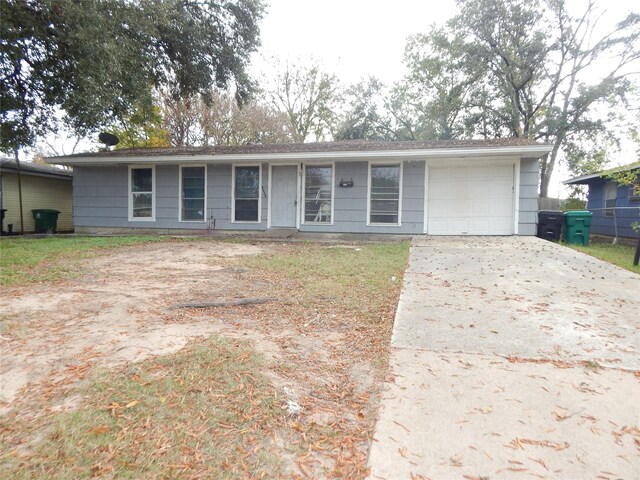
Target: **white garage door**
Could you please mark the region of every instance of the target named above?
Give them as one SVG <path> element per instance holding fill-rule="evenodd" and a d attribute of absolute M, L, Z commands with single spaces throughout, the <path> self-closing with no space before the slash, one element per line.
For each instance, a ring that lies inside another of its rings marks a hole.
<path fill-rule="evenodd" d="M 514 208 L 514 165 L 497 166 L 428 167 L 428 214 L 427 233 L 431 235 L 509 235 L 514 233 L 514 222 L 513 218 Z"/>

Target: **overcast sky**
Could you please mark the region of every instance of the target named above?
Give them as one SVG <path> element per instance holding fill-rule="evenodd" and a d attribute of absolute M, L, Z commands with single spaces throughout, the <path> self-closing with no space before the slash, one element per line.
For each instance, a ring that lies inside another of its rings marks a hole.
<path fill-rule="evenodd" d="M 252 60 L 251 73 L 257 77 L 262 72 L 268 73 L 271 65 L 265 59 L 276 57 L 283 61 L 303 60 L 313 56 L 328 71 L 336 75 L 345 86 L 372 75 L 389 84 L 399 81 L 405 73 L 402 61 L 407 38 L 413 34 L 426 33 L 432 24 L 442 24 L 455 14 L 455 0 L 323 0 L 319 1 L 299 0 L 267 0 L 268 4 L 266 14 L 260 26 L 262 47 Z M 621 19 L 633 8 L 640 11 L 640 0 L 598 0 L 609 10 L 602 24 L 610 26 Z M 558 168 L 552 179 L 551 196 L 560 193 L 560 181 L 570 176 L 566 171 Z M 634 159 L 626 152 L 612 163 L 619 164 L 629 163 Z M 588 0 L 567 0 L 578 11 L 583 9 Z"/>
<path fill-rule="evenodd" d="M 293 60 L 312 56 L 321 62 L 330 72 L 335 74 L 346 84 L 353 83 L 366 76 L 373 75 L 387 83 L 392 83 L 400 79 L 404 72 L 402 61 L 407 38 L 414 34 L 427 32 L 432 24 L 442 24 L 455 14 L 455 0 L 323 0 L 319 2 L 304 0 L 266 0 L 268 4 L 266 14 L 261 24 L 261 50 L 254 57 L 252 72 L 257 73 L 270 67 L 261 58 L 275 56 L 283 60 Z M 608 28 L 625 17 L 632 9 L 640 10 L 640 0 L 599 0 L 600 8 L 605 9 L 601 24 L 603 28 Z M 589 0 L 567 0 L 570 10 L 576 13 L 583 12 Z"/>
<path fill-rule="evenodd" d="M 353 83 L 366 76 L 373 75 L 388 83 L 399 80 L 403 75 L 402 60 L 407 37 L 412 34 L 426 32 L 431 24 L 444 22 L 454 14 L 454 0 L 392 0 L 381 1 L 371 0 L 324 0 L 320 2 L 293 0 L 269 0 L 266 16 L 261 24 L 262 55 L 292 60 L 312 56 L 318 60 L 346 84 Z M 268 67 L 257 57 L 253 69 L 258 71 Z"/>
<path fill-rule="evenodd" d="M 405 73 L 402 61 L 407 38 L 414 34 L 427 32 L 432 24 L 442 24 L 455 14 L 455 0 L 324 0 L 320 2 L 299 0 L 268 0 L 267 14 L 261 24 L 261 35 L 262 47 L 253 59 L 251 72 L 257 76 L 262 72 L 268 72 L 270 65 L 267 59 L 271 57 L 292 61 L 314 57 L 328 71 L 336 75 L 345 86 L 372 75 L 389 84 L 399 81 Z M 640 0 L 600 0 L 599 5 L 606 10 L 601 22 L 602 27 L 607 29 L 625 17 L 633 9 L 640 10 Z M 572 176 L 561 166 L 557 166 L 552 179 L 550 195 L 567 196 L 560 182 Z M 612 164 L 625 164 L 633 161 L 633 145 L 626 141 L 624 151 Z M 583 12 L 589 0 L 567 0 L 572 12 Z"/>

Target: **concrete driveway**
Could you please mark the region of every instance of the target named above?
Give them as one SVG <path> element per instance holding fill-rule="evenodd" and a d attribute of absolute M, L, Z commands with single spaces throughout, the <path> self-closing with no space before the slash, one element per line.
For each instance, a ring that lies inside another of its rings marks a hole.
<path fill-rule="evenodd" d="M 391 367 L 394 380 L 386 385 L 369 461 L 372 478 L 397 479 L 498 479 L 527 478 L 572 479 L 640 479 L 640 276 L 572 250 L 536 238 L 500 237 L 415 237 L 394 327 Z"/>

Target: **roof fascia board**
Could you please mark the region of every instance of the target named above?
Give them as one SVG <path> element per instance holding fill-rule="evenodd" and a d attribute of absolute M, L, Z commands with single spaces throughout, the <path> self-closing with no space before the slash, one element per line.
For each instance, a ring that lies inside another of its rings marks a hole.
<path fill-rule="evenodd" d="M 573 184 L 579 184 L 581 183 L 589 180 L 598 178 L 602 176 L 601 174 L 589 174 L 591 175 L 586 175 L 563 181 L 562 183 L 566 185 Z"/>
<path fill-rule="evenodd" d="M 62 173 L 58 174 L 54 172 L 49 173 L 47 172 L 39 172 L 31 170 L 21 169 L 20 171 L 21 175 L 34 176 L 59 179 L 62 180 L 72 180 L 72 175 Z M 17 169 L 4 167 L 0 170 L 0 174 L 17 174 L 18 173 Z"/>
<path fill-rule="evenodd" d="M 611 170 L 604 171 L 572 178 L 561 182 L 566 185 L 575 184 L 580 184 L 586 181 L 599 178 L 603 178 L 609 175 L 624 172 L 630 171 L 638 169 L 640 170 L 640 166 L 633 164 L 631 165 L 612 168 Z"/>
<path fill-rule="evenodd" d="M 94 165 L 146 163 L 180 163 L 213 162 L 220 163 L 238 161 L 245 161 L 249 162 L 279 160 L 334 160 L 338 159 L 351 160 L 364 160 L 389 158 L 403 159 L 443 157 L 474 157 L 516 155 L 525 158 L 530 155 L 534 157 L 539 157 L 550 152 L 552 147 L 548 145 L 529 145 L 527 146 L 499 147 L 481 147 L 402 150 L 348 151 L 269 153 L 232 154 L 202 155 L 161 155 L 109 157 L 50 157 L 46 159 L 47 163 L 67 165 Z"/>

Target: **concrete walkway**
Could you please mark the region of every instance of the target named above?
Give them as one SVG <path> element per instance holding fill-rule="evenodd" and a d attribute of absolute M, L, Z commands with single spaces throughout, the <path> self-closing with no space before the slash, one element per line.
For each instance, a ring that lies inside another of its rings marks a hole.
<path fill-rule="evenodd" d="M 524 478 L 575 479 L 640 479 L 640 336 L 640 276 L 563 247 L 534 238 L 415 237 L 394 327 L 391 364 L 394 381 L 387 383 L 369 461 L 372 479 L 503 479 Z"/>

